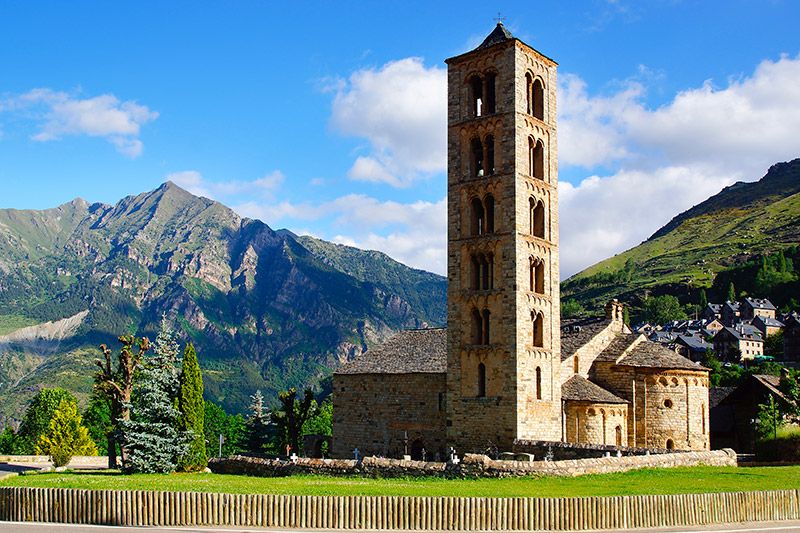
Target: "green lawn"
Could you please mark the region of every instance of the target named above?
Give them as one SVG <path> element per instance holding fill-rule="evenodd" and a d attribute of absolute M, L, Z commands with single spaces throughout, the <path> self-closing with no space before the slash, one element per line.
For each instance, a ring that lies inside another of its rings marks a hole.
<path fill-rule="evenodd" d="M 314 495 L 356 495 L 505 497 L 605 496 L 639 494 L 665 494 L 793 489 L 800 489 L 800 467 L 770 467 L 748 468 L 724 467 L 695 467 L 695 468 L 649 469 L 617 474 L 593 475 L 576 478 L 561 478 L 553 477 L 467 480 L 421 479 L 377 479 L 300 476 L 285 478 L 260 478 L 241 476 L 205 474 L 139 475 L 128 476 L 110 472 L 54 473 L 20 476 L 0 481 L 0 486 L 51 487 L 88 489 L 198 491 L 203 492 Z"/>

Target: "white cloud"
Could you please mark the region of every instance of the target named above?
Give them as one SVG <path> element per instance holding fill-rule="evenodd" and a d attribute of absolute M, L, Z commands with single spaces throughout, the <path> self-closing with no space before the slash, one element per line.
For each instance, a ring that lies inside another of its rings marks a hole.
<path fill-rule="evenodd" d="M 365 69 L 354 72 L 347 81 L 327 85 L 335 93 L 331 121 L 332 126 L 341 133 L 367 139 L 370 145 L 370 154 L 357 158 L 347 175 L 353 180 L 384 182 L 396 187 L 407 186 L 419 179 L 446 169 L 446 70 L 436 67 L 426 68 L 420 58 L 407 58 L 387 63 L 378 69 Z"/>
<path fill-rule="evenodd" d="M 796 158 L 800 153 L 800 85 L 800 59 L 783 57 L 777 61 L 763 61 L 750 76 L 728 81 L 727 87 L 716 89 L 710 81 L 697 88 L 683 91 L 662 107 L 651 109 L 644 104 L 645 87 L 637 82 L 629 82 L 618 92 L 609 96 L 589 96 L 585 82 L 575 76 L 563 75 L 560 89 L 559 156 L 561 165 L 588 168 L 603 165 L 611 169 L 603 176 L 593 175 L 574 186 L 565 182 L 560 183 L 561 260 L 562 276 L 566 277 L 596 262 L 637 244 L 680 212 L 704 200 L 734 181 L 759 179 L 772 163 Z"/>
<path fill-rule="evenodd" d="M 410 203 L 403 203 L 392 201 L 381 201 L 365 195 L 351 194 L 318 204 L 281 202 L 270 205 L 256 202 L 249 202 L 233 207 L 240 215 L 259 219 L 273 227 L 287 225 L 298 234 L 307 234 L 296 226 L 312 221 L 321 222 L 330 234 L 320 237 L 336 242 L 365 249 L 379 250 L 404 264 L 442 274 L 446 273 L 446 199 L 435 202 L 418 201 Z"/>
<path fill-rule="evenodd" d="M 253 195 L 270 200 L 273 194 L 282 184 L 285 179 L 284 174 L 278 170 L 259 178 L 252 180 L 235 180 L 218 182 L 207 180 L 200 172 L 193 170 L 170 173 L 165 179 L 171 181 L 196 195 L 216 200 L 245 195 Z"/>
<path fill-rule="evenodd" d="M 156 119 L 159 113 L 133 101 L 120 101 L 116 96 L 109 94 L 83 99 L 74 97 L 64 92 L 60 92 L 45 88 L 38 88 L 21 95 L 8 99 L 0 111 L 32 111 L 34 119 L 40 123 L 39 131 L 31 137 L 34 141 L 43 142 L 56 140 L 69 135 L 84 135 L 104 138 L 114 145 L 119 152 L 133 158 L 138 157 L 143 152 L 143 145 L 139 138 L 141 126 Z"/>

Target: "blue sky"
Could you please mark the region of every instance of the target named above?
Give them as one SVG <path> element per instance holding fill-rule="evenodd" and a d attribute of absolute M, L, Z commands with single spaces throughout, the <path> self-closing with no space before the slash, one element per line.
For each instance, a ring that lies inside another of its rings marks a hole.
<path fill-rule="evenodd" d="M 167 178 L 270 225 L 381 251 L 416 267 L 445 272 L 445 59 L 474 47 L 492 30 L 498 11 L 513 34 L 559 62 L 559 132 L 562 277 L 638 243 L 673 216 L 734 181 L 758 179 L 771 163 L 800 156 L 800 42 L 797 37 L 800 3 L 791 0 L 667 1 L 590 0 L 571 2 L 294 2 L 49 2 L 5 0 L 0 7 L 0 207 L 49 208 L 76 197 L 109 203 L 154 188 Z"/>

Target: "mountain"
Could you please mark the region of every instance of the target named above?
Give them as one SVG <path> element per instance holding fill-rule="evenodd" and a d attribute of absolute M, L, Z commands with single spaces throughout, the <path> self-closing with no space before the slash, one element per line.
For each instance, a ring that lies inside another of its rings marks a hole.
<path fill-rule="evenodd" d="M 114 206 L 75 200 L 53 209 L 39 211 L 0 209 L 0 416 L 19 417 L 25 402 L 40 386 L 65 386 L 84 398 L 90 390 L 93 360 L 101 341 L 117 347 L 116 336 L 126 333 L 154 336 L 163 313 L 172 320 L 183 339 L 195 342 L 204 372 L 206 396 L 233 411 L 244 411 L 254 390 L 260 388 L 268 398 L 284 387 L 314 385 L 339 365 L 401 328 L 444 325 L 446 321 L 446 278 L 404 266 L 385 255 L 295 235 L 285 230 L 275 231 L 260 221 L 243 218 L 218 202 L 195 196 L 169 181 L 153 191 L 125 198 Z"/>
<path fill-rule="evenodd" d="M 759 256 L 788 248 L 800 241 L 800 158 L 773 165 L 759 181 L 749 183 L 737 182 L 703 202 L 678 215 L 638 246 L 596 264 L 562 282 L 562 300 L 574 299 L 588 309 L 600 309 L 609 298 L 618 297 L 637 306 L 646 295 L 674 294 L 686 302 L 693 300 L 699 287 L 711 287 L 715 278 L 722 272 L 746 264 Z"/>

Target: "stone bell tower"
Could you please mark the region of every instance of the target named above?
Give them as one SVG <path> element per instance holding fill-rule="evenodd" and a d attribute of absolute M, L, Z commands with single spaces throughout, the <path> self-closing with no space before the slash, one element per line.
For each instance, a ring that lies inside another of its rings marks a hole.
<path fill-rule="evenodd" d="M 448 59 L 448 335 L 447 388 L 447 439 L 460 452 L 480 451 L 492 446 L 509 451 L 515 439 L 561 440 L 560 350 L 556 116 L 556 63 L 511 35 L 500 22 L 480 46 L 470 52 Z"/>

